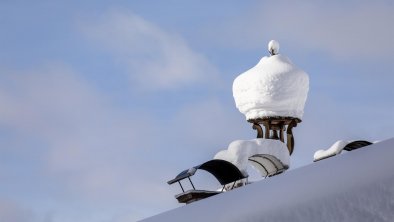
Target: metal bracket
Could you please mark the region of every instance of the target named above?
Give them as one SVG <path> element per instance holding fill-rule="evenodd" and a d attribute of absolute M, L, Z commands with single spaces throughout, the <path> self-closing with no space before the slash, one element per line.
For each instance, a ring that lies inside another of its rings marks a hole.
<path fill-rule="evenodd" d="M 296 124 L 301 122 L 300 119 L 292 117 L 264 117 L 266 118 L 251 119 L 247 121 L 253 124 L 252 128 L 257 131 L 257 138 L 275 139 L 283 142 L 287 145 L 290 155 L 294 152 L 294 138 L 293 134 L 292 129 L 298 125 Z M 261 123 L 265 129 L 263 130 Z M 285 139 L 285 132 L 286 134 L 286 142 Z"/>

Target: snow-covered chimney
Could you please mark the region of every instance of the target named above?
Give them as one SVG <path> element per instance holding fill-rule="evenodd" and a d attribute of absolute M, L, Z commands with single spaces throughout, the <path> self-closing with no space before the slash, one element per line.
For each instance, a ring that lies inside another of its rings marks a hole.
<path fill-rule="evenodd" d="M 286 56 L 279 54 L 279 44 L 276 40 L 271 40 L 268 45 L 269 56 L 264 56 L 257 65 L 238 76 L 233 83 L 233 94 L 236 106 L 246 117 L 247 121 L 253 124 L 253 128 L 258 131 L 257 138 L 277 139 L 287 143 L 290 154 L 294 151 L 294 140 L 292 132 L 292 128 L 301 122 L 304 111 L 304 106 L 306 101 L 309 88 L 309 77 L 305 72 L 294 65 Z M 265 128 L 263 132 L 261 125 Z"/>

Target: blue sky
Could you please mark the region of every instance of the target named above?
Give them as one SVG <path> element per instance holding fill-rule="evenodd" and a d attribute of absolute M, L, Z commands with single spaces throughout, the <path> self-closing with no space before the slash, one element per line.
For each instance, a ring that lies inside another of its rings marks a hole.
<path fill-rule="evenodd" d="M 302 123 L 295 129 L 296 145 L 291 168 L 296 168 L 311 163 L 314 151 L 328 147 L 339 139 L 353 139 L 384 140 L 394 136 L 394 71 L 394 4 L 390 1 L 306 1 L 294 3 L 290 1 L 112 1 L 0 1 L 0 221 L 41 222 L 89 221 L 110 222 L 133 221 L 180 206 L 172 196 L 180 190 L 165 183 L 184 169 L 210 159 L 233 140 L 255 138 L 255 133 L 235 107 L 231 89 L 234 77 L 255 65 L 267 52 L 266 46 L 269 40 L 276 39 L 281 43 L 281 52 L 310 75 L 310 90 Z"/>

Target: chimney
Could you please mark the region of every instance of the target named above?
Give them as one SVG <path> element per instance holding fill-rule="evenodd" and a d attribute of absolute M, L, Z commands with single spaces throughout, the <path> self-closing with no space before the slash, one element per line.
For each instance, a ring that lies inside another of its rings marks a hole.
<path fill-rule="evenodd" d="M 276 40 L 271 40 L 268 45 L 269 56 L 264 56 L 257 65 L 238 76 L 233 83 L 233 94 L 236 106 L 240 112 L 244 114 L 248 122 L 252 123 L 253 129 L 257 130 L 257 138 L 273 139 L 285 142 L 291 155 L 294 149 L 294 139 L 292 129 L 300 123 L 302 118 L 309 88 L 309 77 L 305 72 L 294 65 L 286 56 L 279 54 L 279 44 Z"/>

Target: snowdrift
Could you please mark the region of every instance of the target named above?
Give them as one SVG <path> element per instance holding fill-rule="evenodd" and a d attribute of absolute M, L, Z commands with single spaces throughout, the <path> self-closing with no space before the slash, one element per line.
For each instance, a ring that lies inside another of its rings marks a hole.
<path fill-rule="evenodd" d="M 394 138 L 344 154 L 332 157 L 270 178 L 212 197 L 142 220 L 146 222 L 183 221 L 308 221 L 391 221 L 394 217 Z"/>

